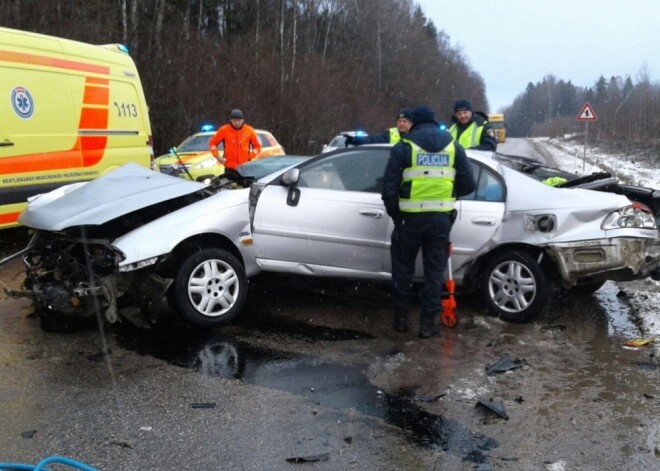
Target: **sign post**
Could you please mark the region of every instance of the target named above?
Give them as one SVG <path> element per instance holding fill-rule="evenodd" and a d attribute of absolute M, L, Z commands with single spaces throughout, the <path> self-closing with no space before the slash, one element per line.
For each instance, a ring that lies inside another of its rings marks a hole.
<path fill-rule="evenodd" d="M 589 102 L 586 102 L 577 117 L 577 121 L 581 121 L 585 122 L 585 139 L 583 155 L 583 172 L 585 171 L 586 153 L 588 133 L 588 123 L 591 121 L 597 121 L 597 117 L 591 106 Z"/>

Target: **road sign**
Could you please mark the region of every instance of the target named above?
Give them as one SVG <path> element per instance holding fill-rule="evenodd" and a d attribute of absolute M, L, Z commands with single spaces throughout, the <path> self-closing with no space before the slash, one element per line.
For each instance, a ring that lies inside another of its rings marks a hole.
<path fill-rule="evenodd" d="M 597 117 L 588 101 L 586 102 L 576 119 L 579 121 L 597 121 Z"/>

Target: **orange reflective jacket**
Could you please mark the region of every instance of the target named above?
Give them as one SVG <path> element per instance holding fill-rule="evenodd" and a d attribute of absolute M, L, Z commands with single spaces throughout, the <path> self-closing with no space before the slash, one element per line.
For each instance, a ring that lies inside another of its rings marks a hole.
<path fill-rule="evenodd" d="M 247 124 L 243 124 L 239 129 L 235 129 L 231 124 L 225 124 L 219 128 L 209 142 L 210 148 L 217 147 L 219 143 L 224 141 L 224 158 L 226 159 L 225 168 L 234 169 L 240 164 L 250 160 L 261 151 L 261 145 L 257 136 L 253 128 Z M 250 149 L 250 144 L 252 147 L 252 152 Z"/>

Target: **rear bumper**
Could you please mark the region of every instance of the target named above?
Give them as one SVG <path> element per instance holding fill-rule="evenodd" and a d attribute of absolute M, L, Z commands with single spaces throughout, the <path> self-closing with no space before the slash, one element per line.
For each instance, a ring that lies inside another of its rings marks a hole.
<path fill-rule="evenodd" d="M 660 239 L 655 239 L 624 237 L 609 239 L 601 239 L 568 243 L 559 243 L 546 247 L 549 253 L 556 263 L 564 283 L 568 286 L 573 286 L 580 280 L 603 280 L 630 281 L 650 277 L 660 277 Z"/>

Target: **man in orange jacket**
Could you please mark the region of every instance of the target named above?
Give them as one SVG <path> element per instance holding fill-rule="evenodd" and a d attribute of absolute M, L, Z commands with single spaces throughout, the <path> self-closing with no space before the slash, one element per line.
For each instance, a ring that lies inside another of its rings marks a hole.
<path fill-rule="evenodd" d="M 241 110 L 233 109 L 230 115 L 230 124 L 226 124 L 220 127 L 209 142 L 211 152 L 218 161 L 225 166 L 225 172 L 228 178 L 233 179 L 236 175 L 236 167 L 244 162 L 252 160 L 261 150 L 261 144 L 253 128 L 244 123 L 244 116 Z M 224 156 L 220 157 L 217 146 L 224 141 Z"/>

